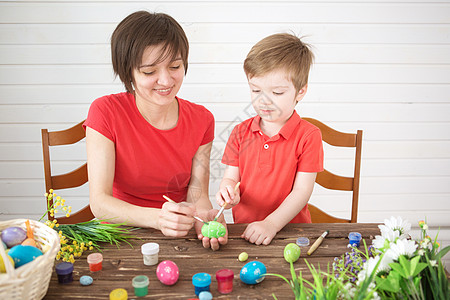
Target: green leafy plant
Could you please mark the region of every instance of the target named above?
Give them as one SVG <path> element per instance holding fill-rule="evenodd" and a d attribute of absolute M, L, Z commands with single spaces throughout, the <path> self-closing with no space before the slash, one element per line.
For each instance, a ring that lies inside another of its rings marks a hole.
<path fill-rule="evenodd" d="M 59 224 L 55 218 L 54 220 L 46 220 L 45 224 L 51 228 L 55 229 L 59 233 L 61 248 L 55 259 L 74 263 L 76 258 L 81 256 L 84 251 L 96 249 L 101 251 L 101 243 L 108 242 L 106 243 L 115 244 L 118 248 L 122 241 L 132 246 L 127 240 L 131 238 L 137 238 L 130 232 L 139 228 L 129 227 L 124 223 L 115 224 L 108 222 L 111 220 L 101 220 L 95 219 L 85 222 L 73 224 Z M 39 220 L 40 222 L 49 212 L 51 217 L 53 217 L 60 212 L 69 218 L 72 208 L 66 204 L 64 199 L 56 195 L 52 189 L 45 195 L 47 202 L 47 210 Z"/>
<path fill-rule="evenodd" d="M 305 261 L 314 280 L 310 282 L 302 277 L 302 273 L 296 274 L 293 263 L 289 264 L 292 278 L 289 280 L 282 275 L 269 273 L 265 275 L 281 277 L 291 288 L 296 300 L 312 299 L 316 300 L 353 299 L 361 300 L 376 299 L 406 299 L 421 300 L 429 299 L 450 300 L 449 282 L 441 259 L 450 251 L 450 246 L 441 249 L 436 236 L 433 240 L 427 233 L 428 226 L 424 221 L 418 222 L 421 229 L 421 236 L 418 241 L 410 239 L 409 232 L 411 224 L 399 218 L 386 219 L 384 225 L 379 225 L 381 235 L 377 235 L 368 248 L 363 239 L 364 248 L 363 252 L 353 247 L 339 258 L 335 258 L 331 270 L 327 267 L 327 272 L 324 272 Z M 273 299 L 277 299 L 275 294 Z"/>

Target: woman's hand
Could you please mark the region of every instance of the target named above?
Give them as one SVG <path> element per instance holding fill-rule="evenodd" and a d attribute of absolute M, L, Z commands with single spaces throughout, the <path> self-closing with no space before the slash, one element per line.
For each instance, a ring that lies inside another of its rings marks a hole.
<path fill-rule="evenodd" d="M 219 250 L 220 246 L 227 244 L 228 240 L 228 229 L 226 232 L 225 236 L 217 238 L 209 238 L 202 235 L 201 230 L 203 223 L 197 220 L 196 219 L 195 226 L 196 231 L 199 240 L 202 240 L 203 248 L 210 248 L 213 250 Z M 218 209 L 213 209 L 197 213 L 199 217 L 206 222 L 214 220 L 215 217 L 218 212 Z M 222 214 L 217 221 L 223 224 L 227 230 L 226 222 Z"/>
<path fill-rule="evenodd" d="M 162 233 L 167 236 L 178 237 L 186 236 L 191 228 L 193 227 L 195 219 L 193 217 L 195 213 L 195 207 L 193 204 L 184 202 L 182 203 L 177 203 L 165 202 L 161 208 L 158 220 L 158 226 Z"/>
<path fill-rule="evenodd" d="M 247 226 L 244 232 L 241 237 L 248 241 L 257 245 L 269 245 L 272 240 L 275 236 L 277 232 L 274 225 L 269 220 L 260 221 L 251 223 Z"/>

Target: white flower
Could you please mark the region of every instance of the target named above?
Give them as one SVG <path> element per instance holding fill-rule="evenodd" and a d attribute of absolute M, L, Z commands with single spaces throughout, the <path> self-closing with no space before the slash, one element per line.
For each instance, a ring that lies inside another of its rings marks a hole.
<path fill-rule="evenodd" d="M 390 243 L 390 248 L 386 251 L 386 255 L 388 255 L 394 260 L 398 260 L 398 259 L 400 255 L 404 255 L 410 257 L 412 257 L 418 246 L 413 240 L 406 240 L 399 239 L 394 243 Z"/>
<path fill-rule="evenodd" d="M 385 242 L 387 241 L 385 237 L 378 235 L 374 237 L 376 238 L 372 241 L 372 244 L 375 248 L 380 249 L 384 247 L 385 246 Z"/>
<path fill-rule="evenodd" d="M 423 256 L 425 253 L 426 252 L 422 249 L 421 248 L 418 252 L 418 255 Z"/>
<path fill-rule="evenodd" d="M 428 230 L 428 225 L 426 224 L 425 223 L 422 227 L 423 230 Z"/>
<path fill-rule="evenodd" d="M 375 236 L 375 238 L 372 242 L 373 246 L 378 249 L 384 248 L 386 244 L 387 245 L 386 241 L 390 242 L 394 242 L 398 239 L 400 234 L 399 231 L 395 230 L 395 231 L 383 225 L 379 225 L 380 230 L 382 235 L 380 237 L 379 235 Z"/>
<path fill-rule="evenodd" d="M 435 260 L 430 260 L 430 265 L 433 267 L 437 266 L 437 261 Z"/>
<path fill-rule="evenodd" d="M 394 261 L 388 252 L 386 252 L 380 261 L 381 256 L 372 257 L 370 258 L 364 263 L 363 268 L 358 275 L 358 280 L 363 280 L 367 277 L 374 272 L 376 274 L 381 271 L 385 271 L 387 272 L 392 268 L 388 265 Z M 374 269 L 380 260 L 377 270 Z"/>
<path fill-rule="evenodd" d="M 410 229 L 411 229 L 411 223 L 410 223 L 406 220 L 402 220 L 401 216 L 396 218 L 394 217 L 389 218 L 391 219 L 385 219 L 384 221 L 385 225 L 380 225 L 379 227 L 383 226 L 388 228 L 394 231 L 398 231 L 399 233 L 399 237 L 402 239 L 408 237 Z"/>

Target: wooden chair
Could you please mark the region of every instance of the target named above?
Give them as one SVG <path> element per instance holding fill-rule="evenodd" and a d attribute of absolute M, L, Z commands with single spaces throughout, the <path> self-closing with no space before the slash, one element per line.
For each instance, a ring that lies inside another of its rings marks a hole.
<path fill-rule="evenodd" d="M 73 144 L 85 138 L 85 131 L 81 125 L 85 122 L 83 121 L 78 124 L 65 130 L 49 132 L 46 128 L 41 130 L 42 136 L 43 158 L 45 178 L 45 184 L 47 193 L 51 189 L 55 190 L 79 187 L 88 181 L 87 167 L 87 163 L 72 171 L 67 173 L 57 175 L 53 175 L 51 169 L 50 151 L 49 147 L 51 146 L 68 145 Z M 71 214 L 69 217 L 59 217 L 57 219 L 60 224 L 70 224 L 88 221 L 94 218 L 89 204 L 79 211 Z M 48 218 L 50 221 L 54 219 L 49 212 Z"/>
<path fill-rule="evenodd" d="M 302 118 L 318 127 L 321 131 L 323 140 L 330 145 L 338 147 L 355 147 L 355 152 L 354 173 L 353 177 L 345 177 L 334 174 L 325 169 L 325 170 L 317 174 L 316 183 L 328 189 L 347 191 L 352 191 L 352 197 L 351 218 L 349 219 L 338 218 L 330 215 L 315 206 L 311 204 L 308 204 L 309 210 L 311 214 L 312 223 L 357 223 L 360 174 L 361 154 L 362 144 L 362 130 L 357 130 L 357 134 L 339 132 L 329 127 L 316 119 L 308 118 Z"/>

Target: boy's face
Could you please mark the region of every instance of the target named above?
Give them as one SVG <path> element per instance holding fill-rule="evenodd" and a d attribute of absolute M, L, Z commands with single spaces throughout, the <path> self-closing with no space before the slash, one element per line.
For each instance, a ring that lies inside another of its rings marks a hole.
<path fill-rule="evenodd" d="M 283 126 L 291 116 L 294 111 L 296 103 L 301 100 L 306 93 L 307 85 L 305 85 L 298 93 L 296 90 L 292 82 L 288 79 L 286 72 L 283 70 L 276 70 L 263 75 L 263 76 L 248 78 L 250 88 L 252 104 L 256 112 L 261 118 L 263 123 L 271 123 L 274 125 Z"/>

